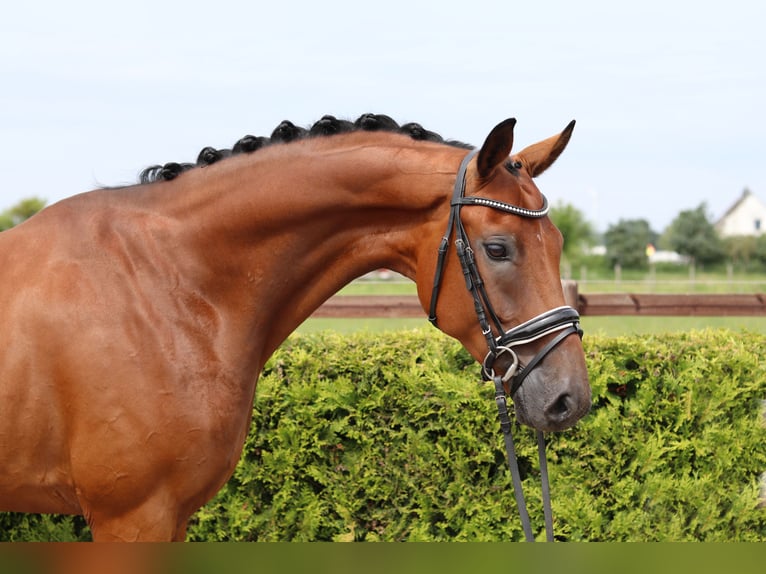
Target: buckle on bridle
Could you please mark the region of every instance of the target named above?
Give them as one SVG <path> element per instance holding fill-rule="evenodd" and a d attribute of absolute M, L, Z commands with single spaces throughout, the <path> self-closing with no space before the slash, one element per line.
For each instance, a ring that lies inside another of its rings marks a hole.
<path fill-rule="evenodd" d="M 520 366 L 520 362 L 518 356 L 513 349 L 507 346 L 498 346 L 487 354 L 482 366 L 483 375 L 486 380 L 493 380 L 499 376 L 494 369 L 494 362 L 501 356 L 506 353 L 510 354 L 513 360 L 511 365 L 506 369 L 504 374 L 499 378 L 503 383 L 507 383 L 517 372 Z"/>

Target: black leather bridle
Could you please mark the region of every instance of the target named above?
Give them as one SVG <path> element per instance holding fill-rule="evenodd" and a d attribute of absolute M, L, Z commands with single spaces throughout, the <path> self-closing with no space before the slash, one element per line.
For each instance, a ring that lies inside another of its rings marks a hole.
<path fill-rule="evenodd" d="M 514 395 L 530 371 L 556 346 L 571 334 L 583 335 L 579 325 L 579 313 L 571 306 L 563 306 L 547 311 L 512 329 L 505 330 L 490 301 L 476 264 L 475 256 L 460 216 L 462 206 L 484 206 L 518 216 L 535 219 L 545 217 L 549 210 L 547 199 L 543 196 L 543 206 L 536 211 L 494 200 L 478 197 L 465 197 L 466 175 L 467 166 L 479 150 L 473 150 L 461 162 L 456 178 L 447 228 L 439 246 L 437 263 L 429 311 L 429 321 L 436 326 L 437 322 L 436 311 L 442 276 L 451 235 L 455 232 L 455 247 L 461 265 L 468 290 L 472 295 L 480 328 L 487 341 L 489 351 L 483 362 L 483 375 L 489 380 L 495 377 L 494 363 L 496 359 L 506 353 L 511 355 L 511 364 L 501 376 L 504 383 L 511 381 L 510 394 Z M 514 347 L 525 345 L 558 331 L 558 336 L 549 343 L 525 366 L 520 365 Z"/>
<path fill-rule="evenodd" d="M 527 541 L 534 540 L 521 486 L 521 481 L 511 431 L 511 422 L 508 414 L 505 384 L 510 381 L 510 396 L 514 395 L 532 369 L 538 365 L 548 353 L 570 335 L 575 334 L 582 337 L 578 312 L 570 306 L 562 306 L 545 312 L 513 328 L 506 330 L 492 306 L 479 272 L 471 245 L 461 219 L 461 207 L 466 206 L 483 206 L 526 218 L 541 218 L 547 216 L 549 209 L 547 199 L 543 195 L 543 206 L 536 211 L 491 199 L 465 195 L 467 166 L 479 150 L 468 153 L 461 163 L 456 177 L 446 231 L 440 243 L 429 311 L 429 322 L 437 326 L 436 309 L 447 252 L 454 231 L 456 252 L 461 265 L 468 290 L 472 295 L 479 324 L 489 349 L 483 363 L 482 371 L 485 379 L 494 381 L 495 387 L 495 400 L 498 408 L 509 464 L 513 479 L 514 491 Z M 552 520 L 545 454 L 544 433 L 537 431 L 539 456 L 540 460 L 547 539 L 553 541 Z M 531 343 L 553 333 L 557 334 L 525 366 L 521 365 L 514 348 Z M 503 373 L 497 373 L 494 367 L 496 360 L 504 354 L 510 355 L 510 364 Z"/>

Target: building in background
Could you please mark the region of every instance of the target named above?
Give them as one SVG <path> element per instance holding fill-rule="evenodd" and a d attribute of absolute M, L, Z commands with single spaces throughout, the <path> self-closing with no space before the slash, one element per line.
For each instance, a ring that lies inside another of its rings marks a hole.
<path fill-rule="evenodd" d="M 721 238 L 737 236 L 761 236 L 766 228 L 766 205 L 746 187 L 741 196 L 715 224 L 715 228 Z"/>

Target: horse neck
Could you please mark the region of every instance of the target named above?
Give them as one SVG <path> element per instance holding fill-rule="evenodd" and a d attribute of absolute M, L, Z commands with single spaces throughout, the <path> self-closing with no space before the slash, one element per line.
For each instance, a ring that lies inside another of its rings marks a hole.
<path fill-rule="evenodd" d="M 186 228 L 197 285 L 219 310 L 250 317 L 251 338 L 266 324 L 265 351 L 269 354 L 326 299 L 356 277 L 384 266 L 416 280 L 417 254 L 425 237 L 430 236 L 423 226 L 443 226 L 457 165 L 465 151 L 442 145 L 421 143 L 393 135 L 352 134 L 271 147 L 249 156 L 234 158 L 208 168 L 190 171 L 176 182 L 187 189 L 172 191 L 177 199 L 174 216 Z M 434 234 L 434 251 L 439 237 Z"/>

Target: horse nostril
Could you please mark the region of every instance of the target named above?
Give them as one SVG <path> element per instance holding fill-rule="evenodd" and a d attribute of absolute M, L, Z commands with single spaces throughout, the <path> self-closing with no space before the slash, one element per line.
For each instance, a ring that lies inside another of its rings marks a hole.
<path fill-rule="evenodd" d="M 569 393 L 562 393 L 558 398 L 546 407 L 544 411 L 547 418 L 552 421 L 559 423 L 565 421 L 569 416 L 572 411 L 573 399 Z"/>

